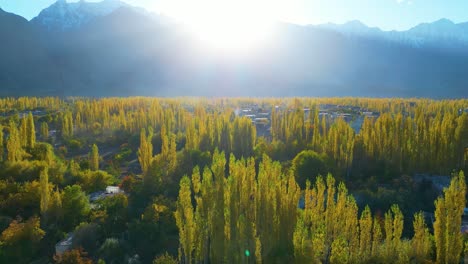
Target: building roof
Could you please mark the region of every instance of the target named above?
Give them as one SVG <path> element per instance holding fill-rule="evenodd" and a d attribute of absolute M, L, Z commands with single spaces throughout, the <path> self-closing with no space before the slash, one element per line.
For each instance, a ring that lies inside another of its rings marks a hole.
<path fill-rule="evenodd" d="M 71 246 L 72 244 L 73 239 L 74 235 L 73 233 L 69 233 L 66 238 L 62 240 L 57 243 L 57 246 Z"/>

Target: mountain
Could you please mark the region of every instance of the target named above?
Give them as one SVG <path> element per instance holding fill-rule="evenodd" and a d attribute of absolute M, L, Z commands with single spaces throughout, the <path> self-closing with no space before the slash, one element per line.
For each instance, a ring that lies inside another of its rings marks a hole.
<path fill-rule="evenodd" d="M 295 96 L 299 95 L 334 96 L 412 96 L 445 97 L 466 95 L 464 73 L 468 66 L 466 57 L 460 57 L 439 51 L 397 44 L 389 45 L 379 40 L 358 37 L 350 38 L 329 30 L 279 23 L 269 45 L 258 52 L 234 59 L 209 51 L 196 45 L 196 41 L 184 29 L 181 25 L 161 23 L 130 8 L 123 7 L 106 16 L 97 18 L 77 30 L 63 32 L 49 37 L 50 56 L 61 71 L 61 75 L 66 86 L 65 95 L 93 95 L 97 96 L 122 95 L 172 95 L 239 96 L 251 95 L 260 96 Z"/>
<path fill-rule="evenodd" d="M 359 21 L 353 21 L 343 24 L 326 24 L 318 25 L 317 27 L 334 31 L 345 35 L 349 37 L 362 37 L 385 41 L 417 47 L 427 47 L 443 49 L 457 48 L 468 49 L 468 23 L 464 23 L 456 24 L 447 19 L 441 19 L 430 23 L 422 23 L 406 31 L 383 31 L 376 27 L 369 27 Z"/>
<path fill-rule="evenodd" d="M 330 23 L 318 25 L 317 27 L 332 30 L 344 34 L 348 36 L 371 37 L 381 37 L 385 33 L 376 27 L 369 27 L 365 25 L 365 24 L 358 20 L 354 20 L 340 25 L 341 24 Z"/>
<path fill-rule="evenodd" d="M 0 89 L 2 95 L 23 95 L 30 92 L 34 93 L 39 92 L 42 94 L 48 94 L 51 89 L 59 87 L 55 74 L 56 68 L 52 62 L 47 51 L 46 44 L 42 42 L 41 33 L 36 31 L 27 20 L 19 16 L 4 11 L 0 8 L 0 39 L 2 40 L 0 50 Z"/>
<path fill-rule="evenodd" d="M 468 55 L 465 49 L 452 47 L 448 44 L 434 47 L 427 43 L 431 31 L 454 27 L 443 21 L 428 29 L 421 28 L 401 34 L 368 27 L 358 21 L 353 21 L 344 25 L 302 26 L 277 22 L 275 31 L 266 44 L 254 52 L 234 56 L 207 49 L 183 25 L 154 14 L 149 15 L 131 6 L 125 5 L 104 13 L 94 12 L 92 18 L 77 21 L 73 15 L 81 9 L 77 6 L 104 6 L 118 1 L 107 0 L 101 3 L 67 3 L 60 1 L 45 10 L 36 18 L 29 22 L 18 16 L 0 10 L 0 35 L 2 42 L 0 53 L 0 96 L 34 95 L 79 96 L 133 96 L 138 95 L 161 96 L 333 96 L 424 97 L 444 98 L 451 97 L 468 97 L 467 85 Z M 48 13 L 63 14 L 49 24 L 39 24 Z M 418 38 L 423 38 L 424 44 L 418 45 L 412 43 Z M 468 29 L 467 24 L 455 24 L 455 28 Z M 441 37 L 436 41 L 447 42 L 448 37 Z M 56 10 L 69 10 L 63 13 Z M 75 21 L 70 24 L 62 21 Z"/>
<path fill-rule="evenodd" d="M 110 14 L 121 7 L 128 7 L 127 4 L 118 0 L 105 0 L 101 2 L 87 2 L 83 0 L 76 2 L 69 3 L 65 0 L 59 0 L 49 7 L 40 12 L 40 14 L 32 20 L 32 23 L 45 28 L 50 31 L 65 31 L 78 28 L 83 25 L 87 24 L 95 18 L 105 16 Z"/>

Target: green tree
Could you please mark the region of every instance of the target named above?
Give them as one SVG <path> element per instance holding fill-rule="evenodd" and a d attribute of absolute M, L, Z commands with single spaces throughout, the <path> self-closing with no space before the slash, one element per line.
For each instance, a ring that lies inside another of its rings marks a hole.
<path fill-rule="evenodd" d="M 40 129 L 41 133 L 41 136 L 43 140 L 44 140 L 48 139 L 49 135 L 49 130 L 48 123 L 46 122 L 42 122 L 41 125 Z"/>
<path fill-rule="evenodd" d="M 125 250 L 122 246 L 119 240 L 115 238 L 107 238 L 101 246 L 99 250 L 99 256 L 101 256 L 106 262 L 107 263 L 118 263 L 123 259 L 125 258 Z"/>
<path fill-rule="evenodd" d="M 63 220 L 63 212 L 62 199 L 60 191 L 57 188 L 50 196 L 50 200 L 47 213 L 48 219 L 47 219 L 49 223 L 57 224 Z"/>
<path fill-rule="evenodd" d="M 122 194 L 118 194 L 113 196 L 105 198 L 99 201 L 100 208 L 106 211 L 107 216 L 105 220 L 104 229 L 105 233 L 109 236 L 116 236 L 120 234 L 125 231 L 126 225 L 128 221 L 128 200 L 126 195 Z"/>
<path fill-rule="evenodd" d="M 294 173 L 296 180 L 301 187 L 304 187 L 306 180 L 310 180 L 314 181 L 318 175 L 326 175 L 328 172 L 327 160 L 327 156 L 324 154 L 321 155 L 313 151 L 309 150 L 304 150 L 295 157 L 292 162 L 292 169 Z"/>
<path fill-rule="evenodd" d="M 101 226 L 96 223 L 92 223 L 82 222 L 77 226 L 73 232 L 72 248 L 83 248 L 87 252 L 92 255 L 98 252 L 99 248 L 98 245 L 102 238 Z"/>
<path fill-rule="evenodd" d="M 64 220 L 65 227 L 68 231 L 73 227 L 82 222 L 87 218 L 90 212 L 90 206 L 88 198 L 85 193 L 81 190 L 81 186 L 76 185 L 65 187 L 63 194 L 62 201 Z"/>
<path fill-rule="evenodd" d="M 41 214 L 44 218 L 49 208 L 50 193 L 49 195 L 49 187 L 48 172 L 48 168 L 44 167 L 40 173 L 40 178 L 41 198 L 41 202 L 40 206 Z"/>

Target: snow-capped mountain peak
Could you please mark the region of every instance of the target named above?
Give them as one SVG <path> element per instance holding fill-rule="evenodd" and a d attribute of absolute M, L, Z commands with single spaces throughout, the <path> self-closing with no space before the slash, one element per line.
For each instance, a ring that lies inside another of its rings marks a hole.
<path fill-rule="evenodd" d="M 124 6 L 128 6 L 127 4 L 118 0 L 106 0 L 99 2 L 89 2 L 82 0 L 78 2 L 73 2 L 69 3 L 65 0 L 57 0 L 56 2 L 47 8 L 41 11 L 39 15 L 32 20 L 32 22 L 46 28 L 50 31 L 65 31 L 81 27 L 83 25 L 88 23 L 93 19 L 97 17 L 105 16 Z"/>

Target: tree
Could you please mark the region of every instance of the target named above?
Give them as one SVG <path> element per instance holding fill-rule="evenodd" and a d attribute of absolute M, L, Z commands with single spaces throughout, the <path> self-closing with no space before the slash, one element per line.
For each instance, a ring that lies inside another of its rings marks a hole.
<path fill-rule="evenodd" d="M 328 173 L 327 162 L 327 156 L 324 154 L 320 155 L 314 151 L 308 150 L 304 150 L 295 157 L 292 162 L 292 169 L 294 173 L 296 180 L 301 187 L 304 187 L 306 180 L 313 180 L 319 175 L 324 175 Z"/>
<path fill-rule="evenodd" d="M 63 212 L 62 199 L 60 191 L 58 189 L 54 191 L 50 197 L 50 201 L 48 207 L 47 215 L 48 219 L 47 219 L 49 223 L 53 223 L 56 224 L 63 220 Z"/>
<path fill-rule="evenodd" d="M 78 225 L 74 230 L 72 244 L 72 248 L 81 248 L 90 254 L 95 254 L 98 250 L 99 242 L 102 238 L 101 226 L 96 223 L 89 223 L 83 222 Z"/>
<path fill-rule="evenodd" d="M 42 216 L 45 217 L 47 210 L 48 212 L 50 196 L 49 191 L 48 169 L 49 168 L 45 167 L 44 167 L 40 173 L 40 178 L 41 198 L 41 202 L 40 207 Z"/>
<path fill-rule="evenodd" d="M 444 190 L 444 196 L 437 199 L 435 203 L 436 210 L 435 212 L 434 233 L 436 249 L 436 258 L 438 263 L 458 263 L 463 249 L 463 242 L 462 235 L 460 231 L 461 221 L 466 202 L 465 198 L 466 190 L 466 186 L 464 173 L 461 170 L 460 173 L 452 178 L 450 186 Z"/>
<path fill-rule="evenodd" d="M 180 188 L 179 197 L 177 201 L 177 209 L 175 213 L 175 218 L 178 229 L 179 227 L 180 247 L 180 260 L 184 263 L 188 264 L 192 263 L 193 252 L 194 248 L 195 230 L 194 214 L 193 209 L 191 195 L 191 183 L 189 177 L 183 177 L 180 183 Z"/>
<path fill-rule="evenodd" d="M 28 263 L 38 249 L 39 243 L 46 233 L 40 228 L 40 219 L 37 217 L 33 217 L 24 223 L 18 220 L 13 220 L 8 227 L 8 228 L 3 231 L 0 237 L 0 251 L 4 251 L 3 261 L 0 256 L 0 262 L 5 263 Z"/>
<path fill-rule="evenodd" d="M 418 261 L 418 262 L 422 262 L 426 260 L 430 259 L 431 252 L 432 246 L 431 236 L 427 227 L 424 220 L 424 216 L 422 212 L 414 214 L 413 228 L 414 226 L 414 235 L 412 241 L 412 249 L 413 253 Z"/>
<path fill-rule="evenodd" d="M 48 123 L 46 122 L 42 122 L 41 125 L 40 129 L 41 133 L 41 136 L 43 140 L 44 140 L 48 139 L 49 135 L 49 130 Z"/>
<path fill-rule="evenodd" d="M 121 233 L 125 231 L 126 224 L 128 220 L 128 211 L 127 213 L 128 201 L 127 196 L 123 194 L 118 194 L 113 196 L 104 198 L 99 201 L 100 208 L 106 211 L 107 217 L 105 220 L 104 231 L 109 236 L 116 236 Z"/>
<path fill-rule="evenodd" d="M 26 122 L 26 147 L 30 149 L 34 148 L 34 146 L 36 142 L 36 134 L 34 120 L 33 116 L 31 112 L 29 112 Z"/>
<path fill-rule="evenodd" d="M 16 125 L 13 121 L 10 121 L 9 128 L 9 136 L 7 142 L 7 160 L 10 162 L 14 162 L 19 161 L 22 159 L 23 155 L 23 151 L 21 145 L 20 137 L 19 132 Z"/>
<path fill-rule="evenodd" d="M 140 146 L 138 150 L 138 159 L 144 175 L 147 173 L 153 157 L 153 148 L 152 141 L 153 131 L 151 127 L 148 130 L 148 135 L 146 135 L 146 131 L 143 127 L 141 130 L 140 137 Z"/>
<path fill-rule="evenodd" d="M 67 251 L 62 254 L 56 255 L 54 256 L 54 260 L 56 264 L 93 264 L 92 260 L 87 257 L 87 253 L 81 249 L 72 249 L 74 250 Z"/>
<path fill-rule="evenodd" d="M 120 263 L 121 260 L 124 259 L 125 255 L 125 250 L 122 246 L 119 240 L 115 238 L 107 238 L 101 246 L 99 250 L 99 256 L 103 258 L 106 262 L 107 263 Z"/>
<path fill-rule="evenodd" d="M 367 205 L 362 213 L 359 222 L 360 236 L 360 241 L 359 252 L 362 258 L 367 260 L 370 256 L 372 247 L 371 248 L 372 242 L 372 227 L 373 221 L 370 209 Z"/>
<path fill-rule="evenodd" d="M 92 171 L 86 170 L 88 171 L 80 172 L 78 175 L 83 190 L 89 193 L 103 190 L 114 182 L 114 177 L 108 173 L 104 171 Z"/>
<path fill-rule="evenodd" d="M 28 127 L 28 122 L 27 118 L 23 117 L 21 120 L 19 129 L 20 137 L 20 142 L 22 147 L 27 147 L 28 137 L 28 132 L 29 134 Z"/>
<path fill-rule="evenodd" d="M 61 132 L 63 137 L 69 137 L 73 136 L 73 120 L 72 113 L 68 111 L 64 114 L 61 114 L 60 118 L 61 122 Z"/>
<path fill-rule="evenodd" d="M 96 144 L 93 144 L 91 151 L 89 155 L 90 170 L 95 171 L 99 170 L 99 152 L 98 148 Z"/>
<path fill-rule="evenodd" d="M 161 255 L 154 259 L 153 264 L 176 264 L 178 263 L 177 260 L 170 255 L 167 252 L 162 255 Z"/>
<path fill-rule="evenodd" d="M 333 241 L 330 259 L 330 263 L 333 264 L 341 264 L 350 263 L 350 257 L 349 246 L 346 240 L 342 237 L 339 237 Z"/>
<path fill-rule="evenodd" d="M 85 193 L 81 190 L 81 186 L 76 185 L 65 187 L 63 194 L 62 201 L 65 227 L 69 230 L 80 222 L 84 221 L 89 214 L 90 208 L 89 200 Z"/>

